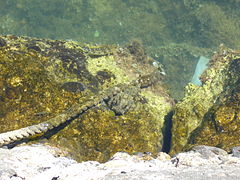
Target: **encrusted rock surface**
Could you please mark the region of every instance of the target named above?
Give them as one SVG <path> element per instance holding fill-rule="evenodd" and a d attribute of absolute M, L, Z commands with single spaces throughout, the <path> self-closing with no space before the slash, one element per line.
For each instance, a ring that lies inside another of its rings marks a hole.
<path fill-rule="evenodd" d="M 240 130 L 239 126 L 240 120 L 240 108 L 239 104 L 240 100 L 240 89 L 239 87 L 240 77 L 239 73 L 240 69 L 240 52 L 229 49 L 221 45 L 218 52 L 216 52 L 209 62 L 208 69 L 201 75 L 202 86 L 196 86 L 190 83 L 186 88 L 186 93 L 184 98 L 174 108 L 172 135 L 172 146 L 171 153 L 174 154 L 189 149 L 193 146 L 205 144 L 206 145 L 220 147 L 229 152 L 233 146 L 239 146 L 239 142 Z"/>
<path fill-rule="evenodd" d="M 101 163 L 94 161 L 89 161 L 78 163 L 76 161 L 66 157 L 64 152 L 54 147 L 39 144 L 36 145 L 16 147 L 12 149 L 0 149 L 0 179 L 3 180 L 43 180 L 41 179 L 70 180 L 78 179 L 85 180 L 93 180 L 102 179 L 106 180 L 125 179 L 137 179 L 148 180 L 153 179 L 166 180 L 164 179 L 173 180 L 182 179 L 187 180 L 194 179 L 198 180 L 209 179 L 227 180 L 238 179 L 240 175 L 240 158 L 235 157 L 231 154 L 227 154 L 224 150 L 218 148 L 205 146 L 200 146 L 191 151 L 178 154 L 172 158 L 168 155 L 164 153 L 159 153 L 157 158 L 153 158 L 147 154 L 130 155 L 124 152 L 117 152 L 110 160 L 105 163 Z"/>
<path fill-rule="evenodd" d="M 162 82 L 161 65 L 146 55 L 144 50 L 140 43 L 136 42 L 124 47 L 115 46 L 82 44 L 74 41 L 52 40 L 8 35 L 10 36 L 0 36 L 0 118 L 0 133 L 19 129 L 41 123 L 37 128 L 33 127 L 26 133 L 21 130 L 24 135 L 20 134 L 8 137 L 7 133 L 0 140 L 3 144 L 14 141 L 20 137 L 26 137 L 29 141 L 29 134 L 34 139 L 41 137 L 47 138 L 51 143 L 66 149 L 78 160 L 92 160 L 105 161 L 117 151 L 126 151 L 130 153 L 137 151 L 149 151 L 155 153 L 162 148 L 163 136 L 162 132 L 165 118 L 174 103 L 167 93 Z M 154 61 L 157 67 L 153 65 Z"/>

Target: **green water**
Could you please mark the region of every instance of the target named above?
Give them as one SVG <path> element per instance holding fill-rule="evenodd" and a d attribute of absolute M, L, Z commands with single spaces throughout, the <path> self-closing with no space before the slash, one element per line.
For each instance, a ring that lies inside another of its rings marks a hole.
<path fill-rule="evenodd" d="M 229 47 L 238 49 L 240 46 L 240 23 L 239 19 L 240 13 L 240 0 L 204 0 L 200 1 L 194 0 L 0 0 L 0 34 L 6 34 L 23 35 L 44 38 L 72 40 L 83 42 L 98 43 L 117 44 L 124 45 L 135 39 L 142 41 L 149 55 L 163 64 L 167 72 L 166 81 L 173 97 L 180 99 L 183 95 L 183 88 L 191 79 L 199 56 L 211 57 L 213 51 L 222 43 Z"/>

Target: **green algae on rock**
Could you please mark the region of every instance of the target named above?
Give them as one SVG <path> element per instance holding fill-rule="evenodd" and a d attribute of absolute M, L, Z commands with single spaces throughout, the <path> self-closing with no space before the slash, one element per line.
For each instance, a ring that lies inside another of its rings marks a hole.
<path fill-rule="evenodd" d="M 68 150 L 73 157 L 80 161 L 85 160 L 92 160 L 105 161 L 113 154 L 118 151 L 125 151 L 132 153 L 136 151 L 157 153 L 162 147 L 163 136 L 162 131 L 165 117 L 171 109 L 173 103 L 163 87 L 161 71 L 152 65 L 154 60 L 145 55 L 136 53 L 143 51 L 138 49 L 131 51 L 126 47 L 82 44 L 71 41 L 50 40 L 25 37 L 9 36 L 0 36 L 0 106 L 1 110 L 0 114 L 1 132 L 11 131 L 50 120 L 67 113 L 68 114 L 77 109 L 81 109 L 85 113 L 74 117 L 74 120 L 59 132 L 55 127 L 55 131 L 44 136 L 48 138 L 48 142 Z M 112 90 L 115 86 L 121 89 L 117 94 L 111 94 Z M 142 48 L 137 42 L 132 45 Z"/>
<path fill-rule="evenodd" d="M 201 78 L 203 85 L 199 87 L 189 84 L 186 88 L 186 94 L 183 100 L 177 104 L 174 111 L 175 111 L 173 118 L 172 139 L 172 144 L 171 153 L 173 154 L 190 148 L 194 145 L 203 145 L 217 146 L 229 151 L 231 147 L 239 145 L 239 138 L 240 133 L 239 122 L 239 77 L 239 65 L 240 53 L 223 47 L 221 45 L 219 52 L 214 55 L 210 61 L 208 69 L 203 74 Z"/>

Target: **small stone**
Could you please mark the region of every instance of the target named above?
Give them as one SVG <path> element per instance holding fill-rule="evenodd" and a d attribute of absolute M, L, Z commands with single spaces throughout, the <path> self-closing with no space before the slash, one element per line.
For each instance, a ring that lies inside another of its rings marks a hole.
<path fill-rule="evenodd" d="M 217 155 L 221 155 L 224 156 L 228 154 L 225 150 L 215 147 L 202 145 L 197 146 L 193 147 L 193 149 L 192 150 L 196 152 L 199 152 L 203 157 L 204 158 L 208 158 L 206 159 L 213 157 Z"/>
<path fill-rule="evenodd" d="M 126 152 L 118 152 L 116 153 L 112 156 L 111 160 L 121 160 L 119 159 L 123 160 L 126 160 L 130 158 L 131 156 Z"/>
<path fill-rule="evenodd" d="M 156 159 L 160 160 L 161 161 L 166 161 L 171 159 L 170 155 L 168 155 L 168 154 L 163 152 L 159 152 L 157 155 Z"/>
<path fill-rule="evenodd" d="M 240 146 L 237 146 L 232 148 L 232 153 L 234 157 L 239 157 L 240 159 Z"/>

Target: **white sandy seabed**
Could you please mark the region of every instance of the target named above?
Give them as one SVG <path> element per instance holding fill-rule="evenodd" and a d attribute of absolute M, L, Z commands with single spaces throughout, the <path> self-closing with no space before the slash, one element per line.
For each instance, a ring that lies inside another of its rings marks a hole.
<path fill-rule="evenodd" d="M 37 145 L 25 146 L 21 146 L 9 149 L 0 148 L 0 180 L 82 180 L 95 180 L 99 179 L 108 180 L 157 180 L 207 180 L 212 179 L 221 180 L 240 179 L 240 168 L 239 147 L 236 147 L 232 154 L 228 154 L 223 150 L 218 148 L 206 146 L 197 146 L 191 151 L 177 154 L 175 157 L 171 157 L 163 152 L 159 153 L 157 158 L 152 158 L 148 155 L 142 154 L 132 155 L 122 152 L 116 153 L 107 163 L 101 163 L 94 161 L 90 161 L 79 163 L 72 159 L 62 156 L 63 155 L 62 151 L 56 148 L 39 144 Z"/>

